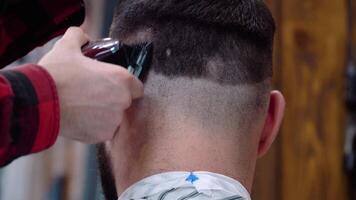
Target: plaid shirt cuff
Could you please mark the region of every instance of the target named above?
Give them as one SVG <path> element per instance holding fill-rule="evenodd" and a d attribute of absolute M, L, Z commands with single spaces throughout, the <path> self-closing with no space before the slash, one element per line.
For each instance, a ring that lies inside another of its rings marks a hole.
<path fill-rule="evenodd" d="M 5 126 L 9 127 L 9 131 L 11 139 L 11 143 L 4 147 L 0 147 L 0 166 L 8 163 L 20 156 L 38 152 L 46 149 L 54 144 L 58 136 L 60 115 L 59 110 L 59 102 L 55 85 L 53 80 L 49 74 L 41 67 L 34 65 L 25 65 L 13 69 L 0 72 L 0 73 L 7 81 L 11 86 L 12 93 L 7 97 L 0 99 L 9 99 L 10 104 L 0 106 L 11 107 L 13 108 L 9 110 L 11 117 L 8 122 L 4 121 Z"/>

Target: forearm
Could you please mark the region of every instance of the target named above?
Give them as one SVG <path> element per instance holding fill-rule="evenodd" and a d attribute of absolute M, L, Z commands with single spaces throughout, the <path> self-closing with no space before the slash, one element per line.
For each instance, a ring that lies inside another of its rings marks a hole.
<path fill-rule="evenodd" d="M 28 65 L 9 70 L 0 71 L 0 139 L 2 140 L 0 144 L 0 166 L 4 166 L 16 158 L 20 156 L 41 151 L 52 146 L 56 139 L 59 131 L 59 106 L 56 88 L 52 79 L 43 68 L 33 65 Z"/>
<path fill-rule="evenodd" d="M 34 0 L 4 0 L 0 6 L 0 39 L 1 43 L 0 50 L 0 68 L 23 56 L 36 47 L 44 44 L 51 39 L 64 33 L 67 28 L 71 26 L 79 26 L 84 20 L 85 14 L 83 0 L 48 0 L 44 1 Z"/>

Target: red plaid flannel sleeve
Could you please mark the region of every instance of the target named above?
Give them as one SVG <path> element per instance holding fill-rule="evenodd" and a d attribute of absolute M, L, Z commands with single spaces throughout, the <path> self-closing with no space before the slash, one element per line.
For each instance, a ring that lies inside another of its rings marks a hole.
<path fill-rule="evenodd" d="M 44 44 L 51 39 L 64 33 L 67 28 L 71 26 L 79 26 L 84 21 L 85 13 L 84 5 L 82 0 L 0 0 L 0 68 L 3 67 L 21 57 L 25 55 L 36 47 Z"/>
<path fill-rule="evenodd" d="M 4 166 L 16 158 L 26 154 L 35 153 L 48 148 L 53 145 L 58 135 L 59 129 L 59 105 L 56 88 L 54 82 L 49 74 L 42 68 L 35 65 L 26 65 L 9 70 L 4 70 L 0 71 L 0 166 Z"/>

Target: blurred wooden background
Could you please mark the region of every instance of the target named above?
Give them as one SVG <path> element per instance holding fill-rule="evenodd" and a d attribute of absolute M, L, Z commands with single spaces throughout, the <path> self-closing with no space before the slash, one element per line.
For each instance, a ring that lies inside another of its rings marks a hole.
<path fill-rule="evenodd" d="M 275 87 L 284 93 L 287 103 L 287 108 L 284 122 L 278 140 L 268 155 L 259 161 L 253 193 L 253 200 L 345 200 L 350 199 L 348 194 L 347 179 L 343 167 L 343 151 L 346 113 L 344 106 L 346 53 L 348 13 L 348 5 L 347 0 L 267 0 L 268 4 L 272 10 L 278 25 L 278 34 L 276 38 L 275 53 Z"/>

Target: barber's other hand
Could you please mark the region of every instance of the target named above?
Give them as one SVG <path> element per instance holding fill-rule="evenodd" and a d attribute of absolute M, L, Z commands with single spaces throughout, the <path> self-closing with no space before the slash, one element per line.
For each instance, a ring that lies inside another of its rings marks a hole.
<path fill-rule="evenodd" d="M 131 104 L 134 99 L 142 97 L 143 93 L 143 87 L 142 83 L 125 69 L 121 67 L 96 61 L 86 57 L 81 52 L 81 47 L 89 40 L 80 28 L 73 27 L 67 30 L 64 36 L 44 58 L 38 64 L 47 70 L 53 78 L 57 87 L 60 103 L 61 122 L 60 127 L 60 134 L 65 137 L 81 141 L 87 143 L 98 143 L 112 139 L 122 120 L 124 112 Z"/>

